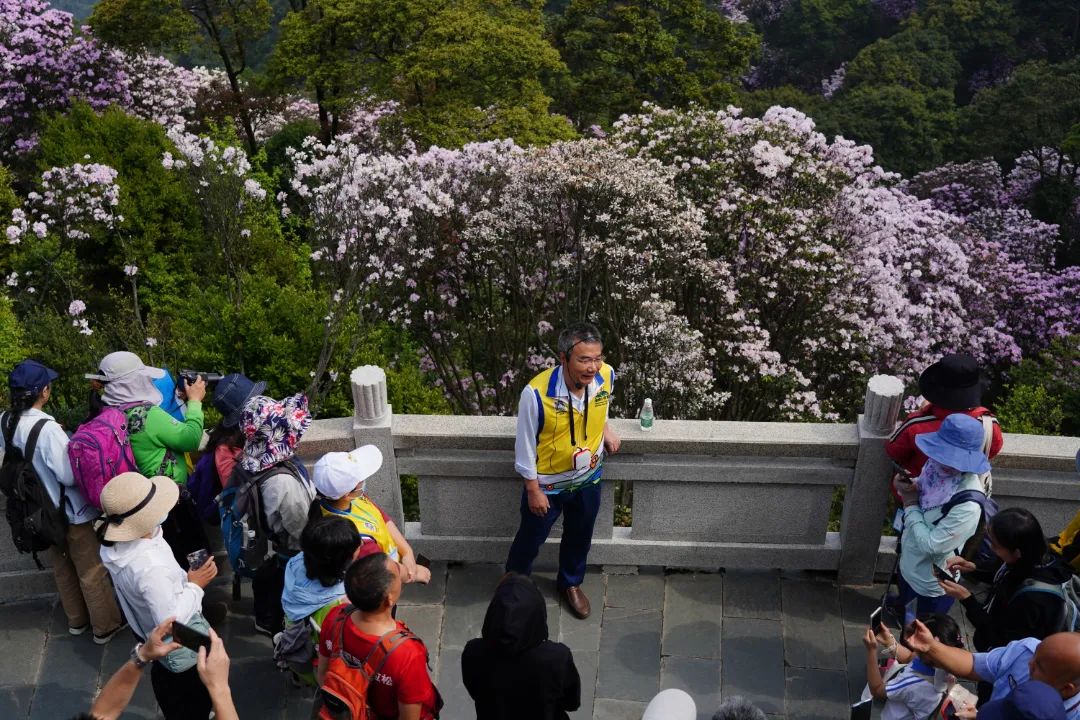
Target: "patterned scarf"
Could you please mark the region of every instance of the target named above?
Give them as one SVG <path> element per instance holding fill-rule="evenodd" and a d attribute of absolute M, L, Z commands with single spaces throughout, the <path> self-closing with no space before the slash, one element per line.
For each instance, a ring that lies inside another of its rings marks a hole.
<path fill-rule="evenodd" d="M 247 401 L 243 411 L 240 425 L 245 438 L 241 466 L 250 473 L 258 473 L 293 457 L 296 446 L 312 421 L 308 408 L 308 400 L 304 394 L 298 393 L 279 402 L 264 395 L 255 395 Z"/>
<path fill-rule="evenodd" d="M 931 458 L 928 458 L 915 482 L 918 486 L 920 508 L 924 511 L 940 506 L 946 503 L 958 489 L 963 479 L 963 473 L 955 469 L 947 468 Z"/>

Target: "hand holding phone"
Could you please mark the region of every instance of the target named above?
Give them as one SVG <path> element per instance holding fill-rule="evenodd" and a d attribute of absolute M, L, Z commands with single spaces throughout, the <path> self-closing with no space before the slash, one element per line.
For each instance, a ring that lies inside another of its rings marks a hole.
<path fill-rule="evenodd" d="M 174 641 L 195 652 L 201 647 L 205 647 L 208 653 L 212 645 L 210 637 L 197 630 L 174 620 L 172 630 L 172 637 Z"/>
<path fill-rule="evenodd" d="M 186 557 L 189 570 L 197 570 L 203 566 L 210 558 L 210 554 L 208 550 L 204 549 L 200 549 L 188 554 Z"/>
<path fill-rule="evenodd" d="M 934 576 L 940 580 L 957 583 L 959 578 L 950 572 L 943 569 L 936 565 L 932 565 Z"/>
<path fill-rule="evenodd" d="M 870 627 L 875 635 L 879 635 L 883 629 L 882 617 L 883 611 L 883 607 L 879 607 L 870 615 Z"/>

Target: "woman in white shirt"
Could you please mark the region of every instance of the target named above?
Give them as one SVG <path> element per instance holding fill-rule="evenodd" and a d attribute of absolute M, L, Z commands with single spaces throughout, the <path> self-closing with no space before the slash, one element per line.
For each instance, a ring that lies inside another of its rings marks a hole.
<path fill-rule="evenodd" d="M 70 634 L 79 636 L 92 627 L 95 644 L 106 644 L 125 626 L 109 578 L 99 556 L 99 545 L 91 523 L 101 514 L 89 504 L 74 480 L 67 455 L 68 437 L 60 425 L 42 409 L 51 397 L 51 384 L 59 377 L 55 371 L 33 360 L 25 360 L 15 367 L 7 379 L 12 407 L 3 415 L 0 448 L 6 449 L 9 442 L 20 450 L 24 450 L 34 426 L 44 420 L 37 439 L 31 464 L 55 505 L 65 513 L 68 523 L 63 542 L 49 549 L 53 571 L 61 604 L 66 615 Z"/>
<path fill-rule="evenodd" d="M 208 633 L 208 628 L 200 610 L 205 588 L 218 572 L 212 557 L 200 568 L 186 572 L 177 563 L 169 546 L 163 538 L 160 525 L 179 499 L 179 488 L 169 477 L 161 476 L 149 479 L 137 473 L 129 472 L 117 476 L 107 483 L 101 494 L 103 516 L 101 557 L 112 578 L 125 613 L 135 633 L 145 641 L 155 627 L 169 617 Z M 153 664 L 151 675 L 154 694 L 166 720 L 207 718 L 211 710 L 211 700 L 197 673 L 194 652 L 179 649 Z"/>

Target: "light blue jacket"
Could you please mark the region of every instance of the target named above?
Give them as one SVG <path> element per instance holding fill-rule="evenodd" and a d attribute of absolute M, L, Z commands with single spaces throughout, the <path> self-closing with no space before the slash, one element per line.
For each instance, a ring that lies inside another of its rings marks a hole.
<path fill-rule="evenodd" d="M 935 521 L 941 518 L 943 505 L 923 512 L 917 504 L 904 509 L 904 527 L 901 540 L 900 572 L 914 591 L 923 597 L 937 597 L 945 594 L 931 570 L 933 565 L 944 568 L 945 560 L 956 554 L 976 531 L 981 514 L 981 506 L 974 501 L 958 504 L 935 526 Z M 984 490 L 977 474 L 965 473 L 958 490 Z"/>
<path fill-rule="evenodd" d="M 317 579 L 309 578 L 306 573 L 303 552 L 291 558 L 286 565 L 285 582 L 282 598 L 282 604 L 286 617 L 292 622 L 297 622 L 315 613 L 324 606 L 340 599 L 345 595 L 344 583 L 340 582 L 330 587 L 323 586 Z"/>

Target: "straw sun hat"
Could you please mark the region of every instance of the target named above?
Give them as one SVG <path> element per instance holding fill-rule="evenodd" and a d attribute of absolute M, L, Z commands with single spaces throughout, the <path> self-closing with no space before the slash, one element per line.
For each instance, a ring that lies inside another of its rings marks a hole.
<path fill-rule="evenodd" d="M 104 527 L 103 539 L 112 542 L 131 541 L 145 536 L 155 529 L 162 520 L 178 502 L 179 488 L 170 477 L 160 476 L 149 479 L 137 472 L 126 472 L 115 477 L 104 486 L 100 497 L 103 514 L 101 520 Z"/>

